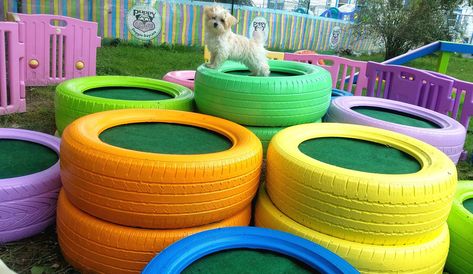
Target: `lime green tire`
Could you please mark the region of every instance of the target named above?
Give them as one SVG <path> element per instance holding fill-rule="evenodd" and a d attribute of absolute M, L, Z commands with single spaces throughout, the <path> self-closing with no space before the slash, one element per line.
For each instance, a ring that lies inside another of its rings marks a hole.
<path fill-rule="evenodd" d="M 317 120 L 324 116 L 330 104 L 332 85 L 331 76 L 329 72 L 323 68 L 304 63 L 276 60 L 270 60 L 269 65 L 272 74 L 268 77 L 245 76 L 247 69 L 243 64 L 232 62 L 227 62 L 217 69 L 211 69 L 202 64 L 197 70 L 195 81 L 195 99 L 197 107 L 200 112 L 227 119 L 243 125 L 254 126 L 281 127 L 304 123 L 309 123 Z"/>
<path fill-rule="evenodd" d="M 385 245 L 412 244 L 430 240 L 446 222 L 453 199 L 457 182 L 457 173 L 455 165 L 447 156 L 435 147 L 408 136 L 390 131 L 364 126 L 347 124 L 327 123 L 317 124 L 313 123 L 290 127 L 281 131 L 273 137 L 268 149 L 266 181 L 268 193 L 275 205 L 286 215 L 303 225 L 323 233 L 339 238 L 360 243 Z M 324 150 L 324 154 L 314 158 L 301 151 L 307 143 L 314 141 L 324 141 L 334 137 L 343 141 L 356 142 L 356 147 L 350 147 L 340 152 L 340 143 L 316 147 L 320 151 Z M 363 166 L 390 169 L 389 171 L 361 171 L 339 165 L 330 164 L 322 157 L 328 157 L 329 160 L 337 157 L 347 163 L 362 161 Z M 373 154 L 361 159 L 354 158 L 359 154 L 364 154 L 364 150 L 358 149 L 367 143 L 380 149 Z M 417 168 L 396 174 L 398 169 L 413 163 Z M 392 153 L 381 159 L 375 158 L 386 150 Z M 396 166 L 394 161 L 400 161 L 402 165 Z M 385 157 L 388 162 L 379 164 Z M 409 161 L 402 161 L 406 156 Z M 398 158 L 392 158 L 400 153 Z"/>
<path fill-rule="evenodd" d="M 65 81 L 56 87 L 55 102 L 55 115 L 57 131 L 61 136 L 66 126 L 78 118 L 89 114 L 109 110 L 133 108 L 166 109 L 189 111 L 193 111 L 193 91 L 180 85 L 160 80 L 136 77 L 118 76 L 93 76 L 73 79 Z M 106 89 L 107 88 L 115 88 L 120 89 L 124 88 L 141 89 L 149 93 L 157 96 L 145 99 L 132 94 L 128 96 L 133 99 L 116 99 L 111 96 L 103 96 L 101 97 L 89 95 L 87 92 L 94 90 Z"/>
<path fill-rule="evenodd" d="M 271 140 L 274 135 L 285 128 L 286 127 L 262 127 L 246 126 L 246 128 L 253 132 L 260 140 L 262 144 L 263 148 L 263 153 L 264 157 L 266 157 L 267 149 Z M 313 123 L 321 123 L 321 119 L 318 120 Z"/>
<path fill-rule="evenodd" d="M 449 273 L 468 274 L 473 273 L 473 181 L 460 181 L 458 184 L 457 191 L 455 195 L 451 211 L 447 221 L 450 231 L 450 248 L 448 258 L 447 257 L 446 269 Z"/>
<path fill-rule="evenodd" d="M 260 187 L 255 210 L 255 225 L 259 227 L 264 227 L 287 232 L 310 240 L 330 250 L 346 260 L 362 273 L 391 274 L 391 273 L 428 274 L 442 273 L 448 251 L 449 241 L 449 232 L 446 224 L 444 224 L 435 231 L 435 235 L 428 241 L 410 245 L 387 246 L 363 244 L 344 240 L 320 233 L 304 226 L 293 220 L 280 211 L 271 201 L 265 191 L 264 187 Z"/>

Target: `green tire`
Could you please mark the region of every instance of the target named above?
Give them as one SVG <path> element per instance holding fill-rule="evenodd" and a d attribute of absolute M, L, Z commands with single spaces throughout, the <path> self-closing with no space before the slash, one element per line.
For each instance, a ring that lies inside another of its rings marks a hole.
<path fill-rule="evenodd" d="M 287 127 L 262 127 L 246 126 L 246 128 L 253 132 L 260 140 L 262 144 L 263 148 L 263 157 L 266 158 L 266 155 L 267 149 L 272 138 L 278 132 Z M 313 123 L 320 123 L 321 119 L 318 120 Z"/>
<path fill-rule="evenodd" d="M 468 274 L 473 273 L 473 213 L 471 212 L 472 208 L 469 210 L 465 207 L 464 202 L 473 198 L 473 181 L 460 181 L 457 186 L 457 190 L 454 199 L 450 214 L 447 221 L 450 232 L 450 246 L 446 265 L 446 269 L 449 273 Z"/>
<path fill-rule="evenodd" d="M 211 69 L 203 65 L 198 67 L 195 80 L 195 101 L 200 112 L 227 119 L 243 125 L 256 126 L 282 127 L 311 122 L 318 120 L 327 112 L 330 102 L 332 87 L 331 74 L 323 68 L 304 63 L 276 60 L 270 60 L 269 64 L 272 75 L 268 77 L 257 77 L 245 75 L 235 75 L 235 72 L 248 71 L 244 65 L 233 62 L 227 62 L 217 69 Z"/>
<path fill-rule="evenodd" d="M 55 115 L 57 131 L 61 135 L 66 126 L 78 118 L 93 113 L 109 110 L 133 108 L 162 109 L 167 109 L 189 111 L 193 111 L 193 92 L 189 89 L 176 84 L 160 80 L 136 77 L 116 76 L 95 76 L 72 79 L 64 82 L 56 87 L 55 100 Z M 169 95 L 172 98 L 163 100 L 128 100 L 104 98 L 88 95 L 84 93 L 95 88 L 108 88 L 106 87 L 134 88 L 151 90 Z"/>

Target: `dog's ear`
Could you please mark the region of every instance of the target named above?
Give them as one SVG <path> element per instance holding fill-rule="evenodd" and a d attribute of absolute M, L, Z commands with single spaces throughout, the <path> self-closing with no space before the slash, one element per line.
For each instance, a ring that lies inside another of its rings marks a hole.
<path fill-rule="evenodd" d="M 207 19 L 209 19 L 213 16 L 215 9 L 215 8 L 210 6 L 206 6 L 204 9 L 204 15 L 205 15 Z"/>
<path fill-rule="evenodd" d="M 238 22 L 238 21 L 234 16 L 229 13 L 227 13 L 227 15 L 225 19 L 225 23 L 227 28 L 229 28 L 237 24 Z"/>

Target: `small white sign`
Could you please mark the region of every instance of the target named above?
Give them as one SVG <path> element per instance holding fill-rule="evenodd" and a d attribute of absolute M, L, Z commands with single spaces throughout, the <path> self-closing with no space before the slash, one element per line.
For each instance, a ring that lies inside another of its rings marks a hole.
<path fill-rule="evenodd" d="M 269 25 L 267 21 L 264 17 L 255 17 L 251 23 L 250 26 L 250 30 L 249 32 L 251 37 L 253 37 L 253 33 L 256 31 L 261 31 L 264 33 L 265 43 L 266 43 L 268 38 L 269 32 Z"/>
<path fill-rule="evenodd" d="M 127 22 L 128 28 L 132 35 L 142 40 L 150 40 L 156 37 L 160 33 L 161 29 L 161 16 L 156 9 L 150 6 L 146 5 L 137 5 L 132 7 L 129 11 L 127 15 Z"/>
<path fill-rule="evenodd" d="M 341 37 L 341 29 L 339 26 L 335 26 L 332 30 L 330 34 L 329 43 L 330 48 L 333 49 L 337 48 L 338 45 L 340 41 Z"/>

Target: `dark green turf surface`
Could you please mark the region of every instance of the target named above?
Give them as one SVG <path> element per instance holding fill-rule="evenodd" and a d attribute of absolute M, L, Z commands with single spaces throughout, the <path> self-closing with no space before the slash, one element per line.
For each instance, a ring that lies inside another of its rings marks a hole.
<path fill-rule="evenodd" d="M 416 116 L 410 114 L 388 109 L 376 107 L 353 107 L 352 110 L 362 114 L 376 119 L 394 123 L 404 125 L 422 128 L 440 128 L 440 126 L 436 124 L 421 117 Z"/>
<path fill-rule="evenodd" d="M 414 173 L 420 170 L 421 167 L 417 160 L 411 156 L 399 150 L 380 144 L 356 139 L 331 137 L 319 138 L 308 140 L 300 144 L 299 148 L 301 152 L 317 160 L 336 166 L 359 171 L 384 174 L 401 174 Z"/>
<path fill-rule="evenodd" d="M 268 251 L 263 251 L 247 249 L 235 249 L 215 253 L 202 258 L 187 267 L 182 273 L 185 274 L 195 274 L 199 273 L 206 274 L 260 274 L 271 274 L 275 273 L 282 274 L 297 274 L 320 273 L 315 270 L 310 269 L 308 266 L 292 258 Z"/>
<path fill-rule="evenodd" d="M 111 145 L 128 149 L 146 152 L 169 154 L 199 154 L 212 153 L 227 150 L 232 146 L 232 142 L 224 136 L 216 132 L 197 127 L 178 124 L 162 123 L 134 123 L 110 128 L 101 133 L 99 137 L 102 141 Z"/>
<path fill-rule="evenodd" d="M 469 199 L 468 199 L 463 202 L 464 207 L 470 212 L 473 214 L 473 198 Z"/>
<path fill-rule="evenodd" d="M 28 175 L 42 171 L 54 165 L 58 160 L 58 155 L 54 151 L 47 147 L 33 142 L 9 139 L 0 139 L 0 179 L 10 178 Z"/>
<path fill-rule="evenodd" d="M 128 87 L 102 87 L 88 90 L 83 93 L 89 96 L 111 99 L 124 100 L 137 100 L 141 101 L 162 100 L 171 99 L 174 97 L 162 91 L 149 89 Z"/>

